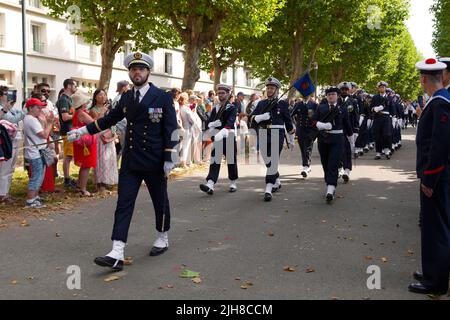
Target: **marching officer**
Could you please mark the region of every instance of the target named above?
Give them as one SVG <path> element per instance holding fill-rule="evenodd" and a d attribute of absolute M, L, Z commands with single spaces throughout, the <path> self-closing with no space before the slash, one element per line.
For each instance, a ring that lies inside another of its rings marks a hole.
<path fill-rule="evenodd" d="M 279 91 L 281 87 L 280 81 L 274 77 L 270 77 L 265 81 L 266 89 L 267 99 L 261 100 L 249 118 L 251 128 L 257 128 L 259 137 L 261 151 L 267 169 L 265 181 L 266 185 L 264 201 L 268 202 L 272 200 L 272 193 L 278 191 L 281 187 L 281 182 L 279 178 L 278 166 L 281 153 L 284 143 L 286 129 L 290 136 L 289 144 L 293 147 L 295 130 L 290 115 L 288 102 L 278 99 Z"/>
<path fill-rule="evenodd" d="M 311 156 L 313 148 L 314 141 L 311 135 L 313 130 L 312 118 L 316 110 L 318 105 L 312 100 L 310 96 L 303 97 L 303 100 L 298 102 L 295 104 L 291 113 L 291 117 L 295 120 L 296 126 L 296 132 L 301 153 L 303 169 L 301 174 L 305 179 L 311 171 Z"/>
<path fill-rule="evenodd" d="M 369 126 L 370 112 L 369 105 L 366 100 L 367 94 L 362 90 L 358 96 L 359 100 L 358 101 L 360 114 L 359 121 L 359 133 L 357 138 L 355 142 L 355 154 L 358 156 L 362 156 L 369 151 Z"/>
<path fill-rule="evenodd" d="M 382 152 L 388 160 L 391 156 L 392 138 L 392 126 L 391 113 L 389 99 L 387 95 L 386 91 L 388 84 L 382 81 L 378 83 L 378 87 L 379 93 L 373 96 L 370 108 L 374 112 L 373 129 L 373 133 L 375 140 L 376 155 L 375 159 L 380 161 Z"/>
<path fill-rule="evenodd" d="M 342 166 L 343 170 L 342 177 L 345 183 L 348 183 L 350 179 L 350 173 L 352 170 L 352 151 L 355 147 L 355 142 L 359 132 L 359 119 L 358 102 L 353 97 L 350 93 L 352 89 L 352 83 L 348 82 L 343 82 L 338 85 L 338 87 L 341 93 L 339 100 L 339 103 L 343 108 L 347 108 L 348 115 L 350 123 L 352 130 L 352 137 L 349 139 L 344 139 L 344 147 L 342 159 Z"/>
<path fill-rule="evenodd" d="M 218 180 L 223 154 L 227 158 L 228 176 L 230 181 L 229 192 L 236 192 L 237 188 L 236 183 L 238 178 L 237 157 L 237 145 L 235 131 L 235 125 L 237 114 L 237 105 L 229 102 L 231 88 L 227 85 L 223 84 L 218 84 L 216 91 L 219 101 L 212 110 L 209 118 L 206 124 L 209 129 L 209 134 L 212 134 L 214 143 L 211 152 L 211 162 L 208 175 L 206 179 L 207 183 L 200 185 L 200 190 L 212 196 L 214 192 L 214 186 Z"/>
<path fill-rule="evenodd" d="M 327 186 L 326 197 L 327 202 L 329 203 L 334 200 L 338 179 L 338 172 L 339 166 L 344 150 L 344 140 L 350 139 L 353 135 L 353 130 L 351 126 L 348 114 L 348 109 L 338 103 L 338 97 L 341 91 L 336 87 L 331 87 L 326 90 L 326 96 L 327 102 L 320 104 L 317 109 L 313 117 L 313 124 L 320 132 L 318 139 L 318 148 L 324 172 L 325 180 Z"/>
<path fill-rule="evenodd" d="M 112 251 L 105 256 L 97 257 L 94 261 L 97 265 L 110 267 L 114 270 L 123 270 L 124 251 L 135 203 L 142 181 L 145 181 L 153 203 L 156 219 L 157 238 L 150 252 L 150 256 L 160 255 L 168 249 L 168 231 L 170 227 L 170 210 L 167 189 L 167 176 L 174 167 L 173 160 L 176 154 L 177 134 L 177 124 L 176 115 L 171 96 L 147 81 L 154 62 L 148 54 L 136 52 L 125 57 L 124 64 L 129 70 L 129 76 L 135 87 L 123 94 L 117 106 L 107 115 L 84 127 L 70 131 L 68 137 L 71 141 L 75 141 L 85 134 L 95 134 L 111 127 L 124 118 L 128 119 L 118 187 L 118 198 L 112 235 L 113 246 Z"/>
<path fill-rule="evenodd" d="M 450 262 L 450 93 L 443 87 L 443 70 L 448 66 L 434 59 L 428 59 L 415 64 L 421 73 L 421 84 L 425 92 L 431 97 L 422 112 L 418 126 L 416 139 L 417 153 L 417 174 L 420 179 L 421 231 L 422 273 L 414 272 L 414 278 L 420 282 L 409 285 L 409 290 L 416 293 L 429 294 L 447 294 L 449 284 Z"/>

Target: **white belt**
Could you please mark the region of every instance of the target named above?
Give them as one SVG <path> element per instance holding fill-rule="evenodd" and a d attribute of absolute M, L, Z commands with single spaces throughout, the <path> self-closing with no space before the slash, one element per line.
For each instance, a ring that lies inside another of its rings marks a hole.
<path fill-rule="evenodd" d="M 267 128 L 270 129 L 283 129 L 286 127 L 283 125 L 268 125 Z"/>
<path fill-rule="evenodd" d="M 386 111 L 384 111 L 381 113 L 388 115 L 390 115 L 390 113 Z"/>
<path fill-rule="evenodd" d="M 343 130 L 330 130 L 332 131 L 327 131 L 328 133 L 333 134 L 343 134 Z"/>

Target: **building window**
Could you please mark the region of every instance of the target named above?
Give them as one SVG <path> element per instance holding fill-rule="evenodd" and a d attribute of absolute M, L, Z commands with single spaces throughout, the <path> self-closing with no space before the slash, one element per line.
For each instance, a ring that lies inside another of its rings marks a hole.
<path fill-rule="evenodd" d="M 227 84 L 227 70 L 224 70 L 222 73 L 221 78 L 221 82 L 225 84 L 226 82 Z"/>
<path fill-rule="evenodd" d="M 32 41 L 32 45 L 33 51 L 41 53 L 45 52 L 44 51 L 44 44 L 42 41 L 42 27 L 39 25 L 34 24 L 31 26 L 32 32 L 31 31 Z"/>
<path fill-rule="evenodd" d="M 30 7 L 38 8 L 42 8 L 41 1 L 39 0 L 29 0 L 28 3 Z"/>
<path fill-rule="evenodd" d="M 251 72 L 249 71 L 245 71 L 245 75 L 246 85 L 248 87 L 252 87 L 252 85 Z"/>
<path fill-rule="evenodd" d="M 165 56 L 165 61 L 164 68 L 164 72 L 168 74 L 172 74 L 172 53 L 167 53 L 166 51 Z"/>

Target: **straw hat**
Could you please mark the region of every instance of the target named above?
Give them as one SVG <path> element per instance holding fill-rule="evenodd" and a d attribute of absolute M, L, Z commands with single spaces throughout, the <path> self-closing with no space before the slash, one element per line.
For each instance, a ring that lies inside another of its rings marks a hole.
<path fill-rule="evenodd" d="M 71 98 L 73 102 L 73 107 L 76 109 L 78 109 L 89 102 L 90 101 L 90 97 L 89 97 L 85 94 L 81 92 L 75 92 L 71 97 Z"/>

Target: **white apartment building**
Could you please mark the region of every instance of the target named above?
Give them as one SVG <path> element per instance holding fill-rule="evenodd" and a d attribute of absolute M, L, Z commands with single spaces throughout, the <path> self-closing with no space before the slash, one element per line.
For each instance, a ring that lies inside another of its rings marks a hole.
<path fill-rule="evenodd" d="M 65 20 L 53 18 L 47 15 L 48 10 L 41 5 L 40 0 L 25 0 L 27 5 L 26 17 L 27 35 L 27 92 L 30 93 L 35 84 L 42 82 L 49 83 L 52 89 L 51 100 L 55 100 L 65 78 L 72 78 L 78 81 L 79 88 L 87 93 L 91 93 L 96 89 L 100 75 L 101 65 L 100 47 L 86 43 L 82 37 L 72 34 L 68 28 Z M 22 93 L 22 73 L 23 69 L 22 56 L 22 25 L 21 2 L 17 0 L 0 0 L 0 84 L 6 85 L 11 89 L 16 89 L 18 102 L 23 100 Z M 149 53 L 154 57 L 154 69 L 149 80 L 159 87 L 166 89 L 177 87 L 181 87 L 184 69 L 183 51 L 179 49 L 159 49 Z M 259 90 L 254 89 L 258 83 L 258 79 L 252 79 L 250 72 L 242 66 L 238 66 L 233 71 L 232 67 L 222 74 L 222 82 L 235 86 L 235 92 L 241 91 L 248 95 Z M 125 55 L 130 52 L 132 44 L 127 42 L 122 51 L 116 54 L 108 95 L 111 99 L 115 96 L 116 82 L 129 79 L 126 68 L 123 67 L 123 60 Z M 200 80 L 196 83 L 195 92 L 206 92 L 213 89 L 213 82 L 208 72 L 202 71 Z"/>

